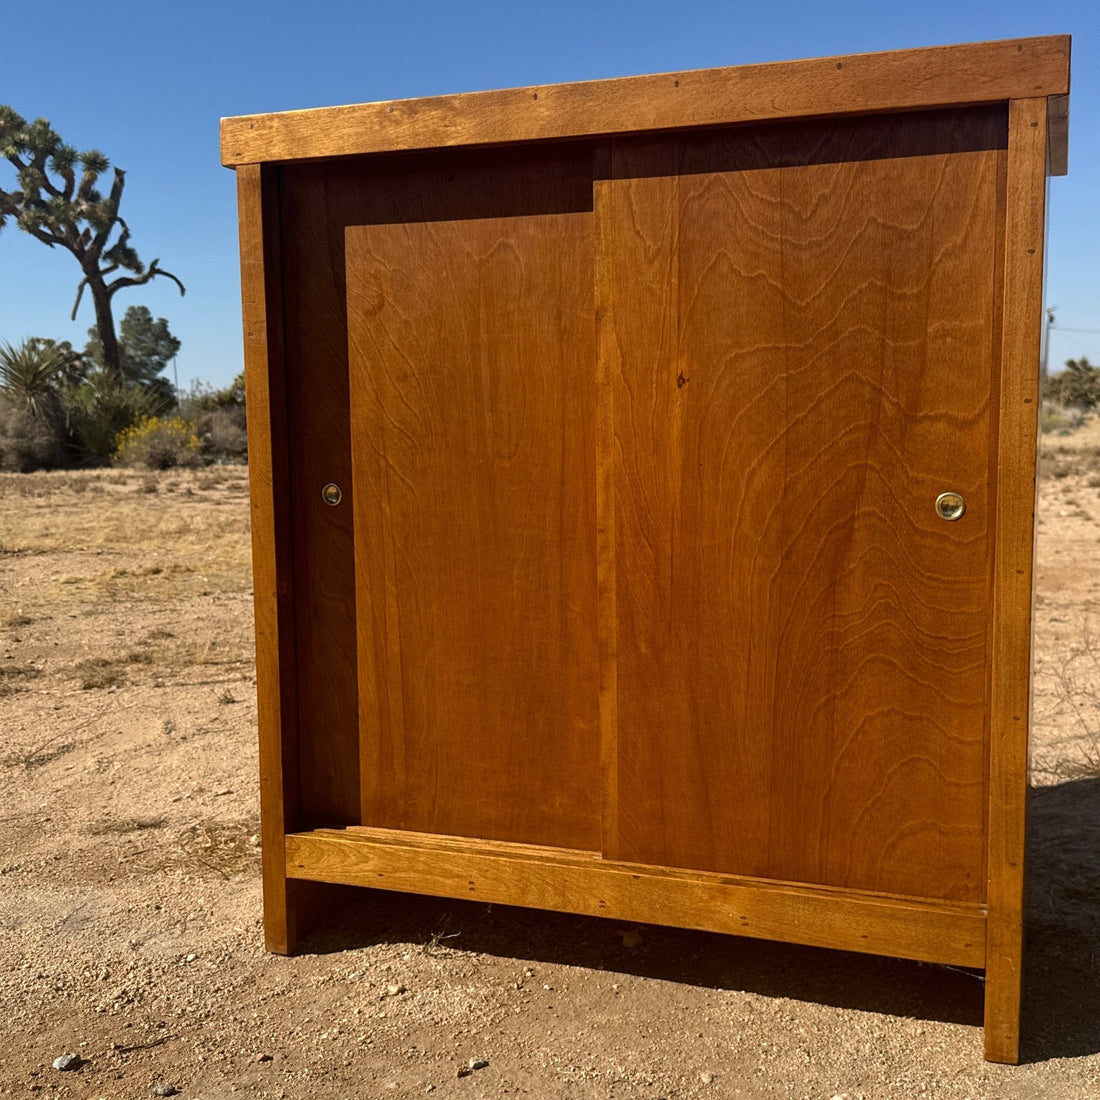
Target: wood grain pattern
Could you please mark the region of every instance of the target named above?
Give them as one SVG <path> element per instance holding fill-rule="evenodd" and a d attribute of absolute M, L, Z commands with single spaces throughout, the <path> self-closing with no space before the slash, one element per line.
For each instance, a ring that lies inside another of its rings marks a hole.
<path fill-rule="evenodd" d="M 1018 1060 L 1023 927 L 1024 864 L 1030 704 L 1035 501 L 1047 145 L 1045 101 L 1035 99 L 1013 102 L 1010 107 L 1006 197 L 1007 210 L 1004 255 L 1004 321 L 1000 360 L 996 545 L 993 576 L 989 833 L 988 942 L 986 965 L 985 1047 L 987 1060 L 1014 1063 Z"/>
<path fill-rule="evenodd" d="M 984 899 L 985 713 L 990 571 L 989 437 L 998 146 L 1004 144 L 1005 114 L 997 108 L 940 115 L 620 141 L 606 189 L 612 274 L 598 314 L 613 330 L 599 344 L 613 356 L 617 605 L 619 857 L 633 861 L 963 901 Z M 968 512 L 955 524 L 938 519 L 932 503 L 947 488 L 964 493 Z"/>
<path fill-rule="evenodd" d="M 979 907 L 868 895 L 713 875 L 703 872 L 685 873 L 524 846 L 456 843 L 448 839 L 370 830 L 323 830 L 286 837 L 287 873 L 290 877 L 515 905 L 662 924 L 965 966 L 980 966 L 984 956 L 984 915 Z"/>
<path fill-rule="evenodd" d="M 229 165 L 259 161 L 284 161 L 395 150 L 503 143 L 759 121 L 802 116 L 823 116 L 1005 101 L 1013 97 L 1067 94 L 1069 90 L 1069 36 L 1054 36 L 695 71 L 228 118 L 221 122 L 222 162 Z"/>
<path fill-rule="evenodd" d="M 593 848 L 599 841 L 595 540 L 592 214 L 580 211 L 352 227 L 347 230 L 348 305 L 359 637 L 363 822 L 397 828 Z"/>
<path fill-rule="evenodd" d="M 285 877 L 284 833 L 297 826 L 296 672 L 293 642 L 293 568 L 289 527 L 285 365 L 283 361 L 281 282 L 276 169 L 255 165 L 237 170 L 247 415 L 256 649 L 265 944 L 268 950 L 284 954 L 293 951 L 296 937 L 296 908 Z"/>

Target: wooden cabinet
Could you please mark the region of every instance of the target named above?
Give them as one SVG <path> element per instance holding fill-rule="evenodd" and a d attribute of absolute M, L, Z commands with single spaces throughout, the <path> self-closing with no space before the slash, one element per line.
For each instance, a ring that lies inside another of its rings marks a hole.
<path fill-rule="evenodd" d="M 1045 38 L 657 76 L 223 120 L 223 160 L 238 169 L 256 577 L 266 929 L 271 950 L 292 951 L 299 881 L 339 882 L 667 923 L 986 969 L 988 1058 L 1017 1059 L 1036 425 L 1046 174 L 1065 170 L 1069 39 Z"/>

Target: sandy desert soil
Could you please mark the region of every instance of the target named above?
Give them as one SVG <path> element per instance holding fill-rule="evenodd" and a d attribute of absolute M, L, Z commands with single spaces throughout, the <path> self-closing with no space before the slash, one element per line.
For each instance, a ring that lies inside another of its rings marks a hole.
<path fill-rule="evenodd" d="M 255 720 L 246 471 L 230 468 L 156 474 L 117 471 L 0 475 L 0 1095 L 114 1099 L 177 1093 L 186 1099 L 399 1097 L 691 1098 L 1100 1097 L 1100 426 L 1096 422 L 1072 436 L 1048 439 L 1041 496 L 1024 1065 L 1013 1069 L 981 1061 L 982 977 L 962 970 L 652 927 L 380 893 L 332 892 L 324 921 L 292 960 L 265 955 L 261 945 Z M 59 1072 L 51 1063 L 67 1051 L 82 1059 L 77 1070 Z M 489 1064 L 459 1078 L 471 1058 Z"/>

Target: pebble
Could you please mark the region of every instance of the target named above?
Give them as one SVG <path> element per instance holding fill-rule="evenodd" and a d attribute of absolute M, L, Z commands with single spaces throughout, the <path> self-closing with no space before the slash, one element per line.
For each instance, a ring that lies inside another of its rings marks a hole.
<path fill-rule="evenodd" d="M 397 996 L 405 992 L 406 987 L 402 984 L 393 983 L 387 986 L 386 992 L 388 996 Z"/>
<path fill-rule="evenodd" d="M 255 1061 L 258 1063 L 269 1062 L 273 1060 L 272 1055 L 265 1053 L 260 1053 L 255 1056 Z"/>
<path fill-rule="evenodd" d="M 157 1097 L 169 1097 L 178 1095 L 180 1090 L 173 1085 L 165 1083 L 157 1083 L 152 1086 L 152 1094 Z"/>
<path fill-rule="evenodd" d="M 705 1084 L 711 1084 L 715 1079 L 715 1075 L 710 1072 L 704 1071 L 700 1073 L 701 1082 Z"/>
<path fill-rule="evenodd" d="M 623 934 L 622 939 L 624 947 L 629 948 L 635 948 L 641 945 L 643 938 L 639 932 L 632 930 Z"/>
<path fill-rule="evenodd" d="M 478 1070 L 486 1068 L 489 1064 L 489 1060 L 482 1058 L 471 1058 L 466 1065 L 458 1067 L 456 1073 L 456 1077 L 461 1078 L 469 1076 Z"/>
<path fill-rule="evenodd" d="M 78 1069 L 82 1064 L 82 1059 L 78 1054 L 66 1053 L 60 1056 L 53 1061 L 52 1065 L 55 1070 L 62 1071 L 69 1071 Z"/>

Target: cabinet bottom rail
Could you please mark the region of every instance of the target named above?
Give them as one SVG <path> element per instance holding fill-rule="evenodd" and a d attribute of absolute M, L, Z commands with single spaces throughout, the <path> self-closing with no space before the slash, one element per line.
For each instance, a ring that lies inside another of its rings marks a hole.
<path fill-rule="evenodd" d="M 986 966 L 986 907 L 767 881 L 709 872 L 671 869 L 606 860 L 595 853 L 354 827 L 286 834 L 286 878 L 365 887 L 605 917 L 976 968 Z"/>

